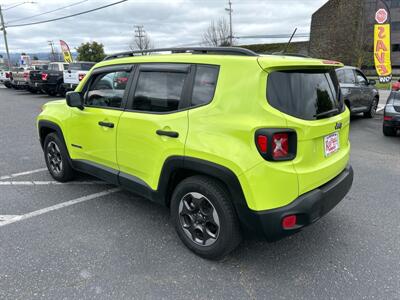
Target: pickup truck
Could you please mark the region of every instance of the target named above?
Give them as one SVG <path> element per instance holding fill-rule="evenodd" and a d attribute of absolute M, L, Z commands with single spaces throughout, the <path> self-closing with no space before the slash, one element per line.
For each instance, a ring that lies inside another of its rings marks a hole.
<path fill-rule="evenodd" d="M 45 65 L 37 65 L 26 68 L 20 68 L 16 70 L 18 71 L 13 72 L 13 74 L 12 87 L 16 89 L 23 89 L 30 90 L 30 74 L 32 71 L 36 71 L 47 70 L 48 66 L 47 64 Z M 36 89 L 35 92 L 37 91 Z"/>
<path fill-rule="evenodd" d="M 11 88 L 12 73 L 7 69 L 0 69 L 0 83 L 5 85 L 7 88 Z"/>
<path fill-rule="evenodd" d="M 95 64 L 94 62 L 75 62 L 69 64 L 68 70 L 64 70 L 63 74 L 64 86 L 64 90 L 67 91 L 75 90 L 76 87 L 89 71 Z"/>
<path fill-rule="evenodd" d="M 48 65 L 48 70 L 44 70 L 36 72 L 31 72 L 30 77 L 30 87 L 40 90 L 46 93 L 51 96 L 55 96 L 59 94 L 64 96 L 65 92 L 63 85 L 63 71 L 67 69 L 69 64 L 64 62 L 53 62 Z"/>

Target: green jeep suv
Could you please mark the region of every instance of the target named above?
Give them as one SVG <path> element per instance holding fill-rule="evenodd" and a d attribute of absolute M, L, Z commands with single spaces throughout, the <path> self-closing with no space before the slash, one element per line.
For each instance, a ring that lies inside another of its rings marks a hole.
<path fill-rule="evenodd" d="M 291 56 L 259 55 L 243 48 L 200 48 L 152 50 L 154 55 L 140 55 L 134 52 L 116 54 L 95 65 L 74 91 L 67 94 L 66 100 L 55 101 L 45 104 L 38 118 L 38 130 L 47 166 L 54 179 L 63 182 L 71 180 L 76 171 L 87 173 L 169 207 L 173 223 L 180 238 L 187 247 L 200 256 L 211 259 L 221 258 L 235 248 L 245 234 L 254 233 L 273 241 L 291 234 L 316 221 L 339 203 L 350 189 L 353 179 L 353 172 L 349 162 L 349 112 L 341 99 L 335 69 L 342 66 L 338 62 Z M 168 50 L 172 54 L 160 54 Z"/>

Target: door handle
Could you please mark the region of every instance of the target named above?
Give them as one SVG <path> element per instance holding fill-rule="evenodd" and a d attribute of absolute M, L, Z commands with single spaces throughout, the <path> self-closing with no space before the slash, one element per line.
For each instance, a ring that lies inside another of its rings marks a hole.
<path fill-rule="evenodd" d="M 177 138 L 179 137 L 179 133 L 174 131 L 157 130 L 157 132 L 156 130 L 157 135 L 163 136 L 167 136 L 173 138 Z"/>
<path fill-rule="evenodd" d="M 114 123 L 108 122 L 100 121 L 99 120 L 98 125 L 103 127 L 114 128 Z"/>

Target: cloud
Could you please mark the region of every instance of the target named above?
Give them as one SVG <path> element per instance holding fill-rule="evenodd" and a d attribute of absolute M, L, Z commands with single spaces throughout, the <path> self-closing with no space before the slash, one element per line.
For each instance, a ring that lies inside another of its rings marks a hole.
<path fill-rule="evenodd" d="M 57 43 L 59 39 L 63 39 L 73 48 L 79 46 L 82 42 L 97 41 L 104 44 L 106 52 L 111 52 L 127 50 L 133 39 L 134 31 L 134 25 L 143 25 L 156 47 L 165 47 L 199 43 L 202 39 L 202 35 L 211 20 L 229 16 L 226 11 L 227 1 L 223 0 L 131 0 L 106 9 L 60 21 L 24 27 L 7 28 L 10 52 L 42 52 L 49 51 L 48 40 L 52 40 Z M 263 1 L 251 0 L 233 0 L 233 27 L 235 36 L 290 33 L 298 26 L 298 32 L 308 32 L 312 14 L 328 0 L 267 0 Z M 13 25 L 12 20 L 23 19 L 14 23 L 25 23 L 24 18 L 81 1 L 77 0 L 61 1 L 41 0 L 36 0 L 37 4 L 25 4 L 9 10 L 4 11 L 5 22 Z M 68 8 L 49 14 L 26 20 L 26 22 L 38 21 L 68 15 L 114 2 L 113 0 L 102 1 L 98 0 L 90 0 Z M 239 39 L 238 43 L 247 44 L 254 43 L 275 42 L 280 40 L 252 39 Z M 2 8 L 11 7 L 15 1 L 2 1 Z M 4 43 L 0 37 L 0 52 L 4 52 Z"/>

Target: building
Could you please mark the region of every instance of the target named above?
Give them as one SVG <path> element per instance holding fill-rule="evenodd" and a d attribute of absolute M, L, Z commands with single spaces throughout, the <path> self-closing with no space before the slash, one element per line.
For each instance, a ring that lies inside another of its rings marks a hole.
<path fill-rule="evenodd" d="M 311 24 L 309 48 L 309 54 L 314 57 L 327 58 L 337 60 L 349 65 L 357 66 L 367 70 L 373 70 L 374 64 L 373 55 L 373 48 L 375 16 L 377 9 L 388 7 L 391 14 L 391 23 L 392 59 L 393 73 L 400 73 L 400 0 L 330 0 L 313 14 Z"/>

